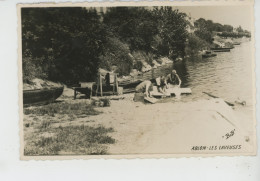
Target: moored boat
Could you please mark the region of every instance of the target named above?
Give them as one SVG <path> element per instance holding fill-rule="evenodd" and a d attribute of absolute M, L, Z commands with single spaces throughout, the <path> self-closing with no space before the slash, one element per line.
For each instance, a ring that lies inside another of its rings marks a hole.
<path fill-rule="evenodd" d="M 233 49 L 233 47 L 227 48 L 229 47 L 225 47 L 223 48 L 212 48 L 209 50 L 213 50 L 215 52 L 230 52 L 230 49 Z"/>
<path fill-rule="evenodd" d="M 213 52 L 230 52 L 230 49 L 222 49 L 220 50 L 213 50 Z"/>
<path fill-rule="evenodd" d="M 242 43 L 236 42 L 234 43 L 232 44 L 234 45 L 240 45 Z"/>
<path fill-rule="evenodd" d="M 23 104 L 26 105 L 30 105 L 47 104 L 53 102 L 60 96 L 63 92 L 64 87 L 62 86 L 60 87 L 43 88 L 39 89 L 23 90 Z"/>
<path fill-rule="evenodd" d="M 202 58 L 207 58 L 217 56 L 217 54 L 213 53 L 211 52 L 213 51 L 206 51 L 202 54 Z"/>

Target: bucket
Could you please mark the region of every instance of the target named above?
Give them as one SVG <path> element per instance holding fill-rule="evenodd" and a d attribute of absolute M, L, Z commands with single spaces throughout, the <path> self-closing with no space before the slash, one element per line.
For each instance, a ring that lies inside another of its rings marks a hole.
<path fill-rule="evenodd" d="M 123 93 L 123 87 L 118 87 L 118 95 L 122 95 Z"/>
<path fill-rule="evenodd" d="M 134 97 L 134 101 L 137 102 L 144 102 L 144 93 L 135 93 Z"/>

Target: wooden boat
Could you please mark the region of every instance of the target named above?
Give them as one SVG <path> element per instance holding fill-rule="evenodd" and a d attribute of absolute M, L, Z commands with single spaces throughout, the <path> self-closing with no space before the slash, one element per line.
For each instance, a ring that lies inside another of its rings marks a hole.
<path fill-rule="evenodd" d="M 224 49 L 222 50 L 212 50 L 215 52 L 230 52 L 230 49 Z"/>
<path fill-rule="evenodd" d="M 25 90 L 23 90 L 23 104 L 26 105 L 30 105 L 47 104 L 53 102 L 60 96 L 63 92 L 64 87 L 63 86 L 61 87 L 55 87 L 39 89 Z"/>
<path fill-rule="evenodd" d="M 229 47 L 226 47 L 222 48 L 211 48 L 211 51 L 212 49 L 215 53 L 216 51 L 219 52 L 226 52 L 231 51 L 229 50 L 234 48 L 232 47 L 233 48 Z"/>
<path fill-rule="evenodd" d="M 206 51 L 203 55 L 202 53 L 202 58 L 207 58 L 217 56 L 217 55 L 218 54 L 212 53 L 212 51 Z"/>

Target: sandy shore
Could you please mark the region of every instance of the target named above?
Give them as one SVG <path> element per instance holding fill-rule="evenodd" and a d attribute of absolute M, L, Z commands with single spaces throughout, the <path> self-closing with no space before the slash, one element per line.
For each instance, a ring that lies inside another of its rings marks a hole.
<path fill-rule="evenodd" d="M 90 124 L 102 124 L 106 126 L 115 128 L 115 132 L 113 136 L 117 141 L 115 145 L 111 145 L 109 152 L 111 154 L 164 153 L 191 153 L 192 146 L 231 145 L 238 145 L 245 144 L 242 149 L 236 151 L 243 152 L 252 151 L 253 145 L 252 138 L 253 134 L 249 131 L 253 129 L 248 122 L 253 120 L 248 119 L 249 117 L 239 111 L 234 110 L 225 104 L 223 100 L 219 99 L 201 100 L 195 102 L 185 103 L 173 103 L 147 104 L 132 102 L 130 97 L 126 100 L 116 101 L 112 101 L 110 108 L 102 108 L 103 114 L 89 117 L 88 120 L 95 120 Z M 224 135 L 235 129 L 235 135 L 227 139 Z M 227 152 L 227 150 L 222 150 L 223 152 Z"/>
<path fill-rule="evenodd" d="M 51 119 L 57 120 L 57 122 L 52 124 L 52 127 L 78 125 L 83 125 L 96 126 L 101 125 L 105 127 L 112 127 L 115 131 L 108 134 L 117 141 L 113 144 L 109 145 L 108 154 L 158 154 L 163 153 L 167 154 L 174 153 L 182 153 L 184 154 L 209 152 L 209 146 L 215 146 L 242 145 L 241 148 L 223 149 L 211 150 L 211 153 L 246 152 L 253 152 L 254 142 L 253 131 L 253 121 L 251 116 L 242 111 L 245 108 L 238 108 L 233 109 L 229 106 L 221 99 L 216 99 L 200 100 L 192 102 L 172 102 L 152 104 L 146 104 L 133 101 L 133 94 L 127 94 L 120 100 L 111 100 L 111 107 L 98 107 L 94 109 L 102 112 L 102 114 L 79 118 L 76 118 L 72 121 L 65 121 L 59 122 L 59 116 L 57 115 Z M 84 99 L 72 100 L 70 96 L 62 101 L 89 102 Z M 197 146 L 206 146 L 207 150 L 193 150 Z M 235 133 L 227 139 L 225 134 L 232 134 L 232 130 Z M 25 120 L 29 120 L 31 116 L 25 116 Z M 24 135 L 29 135 L 28 132 Z"/>

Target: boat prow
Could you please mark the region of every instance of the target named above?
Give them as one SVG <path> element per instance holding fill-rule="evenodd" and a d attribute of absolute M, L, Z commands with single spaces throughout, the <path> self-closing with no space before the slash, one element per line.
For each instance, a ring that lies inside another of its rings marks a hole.
<path fill-rule="evenodd" d="M 37 89 L 27 90 L 23 90 L 23 104 L 26 105 L 32 105 L 47 104 L 53 102 L 59 97 L 60 97 L 63 92 L 64 88 L 63 86 L 59 87 L 55 87 L 47 88 Z"/>

